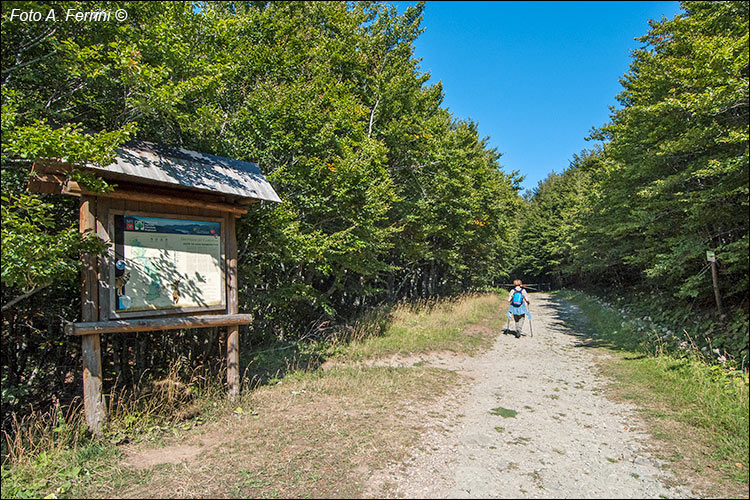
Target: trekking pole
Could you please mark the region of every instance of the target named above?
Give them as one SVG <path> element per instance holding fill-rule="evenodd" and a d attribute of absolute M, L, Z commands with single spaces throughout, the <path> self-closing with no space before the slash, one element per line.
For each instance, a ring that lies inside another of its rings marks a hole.
<path fill-rule="evenodd" d="M 532 321 L 531 316 L 529 311 L 529 321 L 530 333 L 530 337 L 533 338 L 533 332 Z M 528 309 L 528 304 L 527 306 L 527 311 Z"/>

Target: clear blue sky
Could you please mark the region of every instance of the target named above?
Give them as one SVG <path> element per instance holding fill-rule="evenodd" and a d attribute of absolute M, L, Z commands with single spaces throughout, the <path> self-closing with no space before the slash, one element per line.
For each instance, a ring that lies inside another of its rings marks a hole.
<path fill-rule="evenodd" d="M 504 171 L 518 170 L 525 177 L 523 188 L 532 189 L 552 171 L 561 172 L 567 168 L 574 154 L 595 144 L 584 139 L 593 127 L 605 124 L 609 120 L 610 106 L 617 106 L 615 96 L 622 88 L 618 80 L 629 70 L 631 51 L 641 45 L 635 38 L 648 33 L 648 19 L 672 18 L 680 12 L 679 1 L 601 2 L 427 1 L 422 26 L 425 30 L 415 43 L 415 56 L 421 59 L 420 70 L 431 74 L 430 84 L 441 80 L 445 96 L 444 104 L 455 117 L 476 121 L 481 137 L 489 136 L 490 145 L 503 154 L 500 160 Z M 400 13 L 416 2 L 392 1 Z"/>

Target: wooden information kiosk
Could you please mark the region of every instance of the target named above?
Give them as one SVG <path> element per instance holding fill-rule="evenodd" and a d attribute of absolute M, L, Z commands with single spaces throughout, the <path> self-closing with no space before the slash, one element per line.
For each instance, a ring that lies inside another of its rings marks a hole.
<path fill-rule="evenodd" d="M 117 186 L 109 193 L 92 193 L 66 177 L 66 165 L 52 161 L 36 161 L 28 188 L 35 192 L 56 192 L 80 197 L 80 232 L 92 231 L 111 246 L 104 256 L 84 256 L 82 274 L 82 301 L 81 322 L 66 325 L 66 334 L 82 336 L 84 404 L 88 427 L 100 435 L 107 412 L 102 390 L 102 372 L 100 334 L 227 326 L 227 379 L 229 397 L 239 394 L 239 325 L 251 323 L 252 316 L 238 313 L 236 218 L 247 212 L 246 204 L 261 200 L 277 202 L 281 201 L 256 164 L 142 141 L 134 141 L 118 148 L 115 162 L 106 167 L 88 166 L 84 168 Z"/>

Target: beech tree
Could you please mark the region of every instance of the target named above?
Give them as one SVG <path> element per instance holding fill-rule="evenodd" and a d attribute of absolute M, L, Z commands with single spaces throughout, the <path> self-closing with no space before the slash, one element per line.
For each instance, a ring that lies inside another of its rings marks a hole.
<path fill-rule="evenodd" d="M 530 255 L 519 263 L 521 269 L 544 276 L 556 276 L 561 282 L 586 287 L 598 286 L 637 297 L 644 303 L 656 302 L 664 315 L 677 322 L 691 319 L 713 348 L 725 349 L 739 360 L 748 353 L 748 34 L 748 4 L 740 2 L 684 2 L 683 12 L 671 20 L 651 21 L 651 30 L 641 38 L 642 48 L 634 52 L 629 72 L 621 80 L 623 91 L 616 97 L 622 106 L 611 113 L 610 122 L 595 130 L 591 137 L 605 142 L 602 152 L 594 157 L 577 157 L 569 169 L 544 181 L 529 202 L 528 228 L 522 229 L 521 239 L 530 243 Z M 717 254 L 719 287 L 727 313 L 725 318 L 718 317 L 706 254 L 709 249 Z"/>
<path fill-rule="evenodd" d="M 420 72 L 413 45 L 421 31 L 424 2 L 410 7 L 401 15 L 390 5 L 371 2 L 5 2 L 2 13 L 3 132 L 2 137 L 3 304 L 2 349 L 4 418 L 28 402 L 38 403 L 43 395 L 56 394 L 61 400 L 79 393 L 79 343 L 62 335 L 62 322 L 78 318 L 77 264 L 80 252 L 101 252 L 101 242 L 78 234 L 76 200 L 25 192 L 32 160 L 57 157 L 78 166 L 88 163 L 108 164 L 117 146 L 134 138 L 257 162 L 283 200 L 280 204 L 256 203 L 238 222 L 240 309 L 255 315 L 256 322 L 242 333 L 244 346 L 279 338 L 294 340 L 356 317 L 376 305 L 406 297 L 421 298 L 488 286 L 507 275 L 514 229 L 512 208 L 519 202 L 517 177 L 502 172 L 498 154 L 478 134 L 476 124 L 455 119 L 442 106 L 442 86 L 426 84 L 431 75 Z M 198 330 L 169 334 L 102 337 L 105 384 L 128 387 L 149 369 L 148 376 L 158 376 L 177 358 L 189 369 L 219 359 L 217 333 Z M 115 5 L 129 13 L 124 22 L 11 22 L 11 9 L 110 9 Z M 73 171 L 94 189 L 111 189 L 96 178 Z"/>

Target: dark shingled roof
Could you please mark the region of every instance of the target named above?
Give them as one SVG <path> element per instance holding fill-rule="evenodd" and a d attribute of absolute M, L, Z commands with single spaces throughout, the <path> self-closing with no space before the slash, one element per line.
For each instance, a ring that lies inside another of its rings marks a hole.
<path fill-rule="evenodd" d="M 114 174 L 121 178 L 131 178 L 138 181 L 146 181 L 157 184 L 176 185 L 189 189 L 218 193 L 244 199 L 255 199 L 278 202 L 281 200 L 261 172 L 257 164 L 184 149 L 141 141 L 131 141 L 117 149 L 117 157 L 113 163 L 104 167 L 87 165 L 101 175 Z"/>

